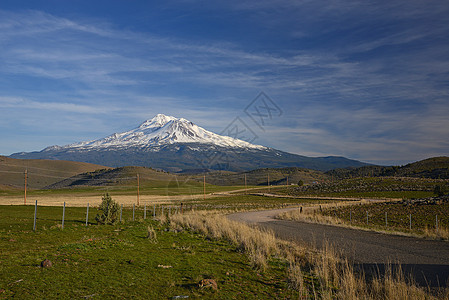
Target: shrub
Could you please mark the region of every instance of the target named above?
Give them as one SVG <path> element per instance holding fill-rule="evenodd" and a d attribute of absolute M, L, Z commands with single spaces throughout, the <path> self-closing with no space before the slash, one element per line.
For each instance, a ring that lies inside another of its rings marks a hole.
<path fill-rule="evenodd" d="M 440 197 L 443 196 L 448 193 L 449 190 L 448 189 L 446 185 L 442 185 L 442 184 L 440 185 L 436 185 L 434 189 L 434 194 Z"/>
<path fill-rule="evenodd" d="M 98 208 L 102 213 L 96 215 L 96 220 L 98 224 L 115 224 L 119 219 L 119 214 L 120 208 L 118 203 L 112 199 L 110 195 L 106 192 L 102 198 L 102 202 Z"/>

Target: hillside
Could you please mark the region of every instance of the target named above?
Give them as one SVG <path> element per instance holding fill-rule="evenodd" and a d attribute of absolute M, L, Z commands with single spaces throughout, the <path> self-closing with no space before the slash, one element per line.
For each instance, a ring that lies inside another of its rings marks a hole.
<path fill-rule="evenodd" d="M 0 188 L 6 187 L 13 188 L 23 188 L 24 184 L 24 173 L 27 169 L 27 187 L 31 189 L 39 189 L 59 181 L 68 177 L 71 177 L 81 173 L 94 171 L 100 169 L 108 169 L 108 167 L 89 163 L 55 160 L 29 159 L 15 159 L 3 156 L 0 156 Z"/>
<path fill-rule="evenodd" d="M 329 179 L 329 176 L 322 172 L 308 169 L 292 167 L 286 168 L 272 168 L 258 169 L 246 172 L 227 172 L 223 171 L 211 172 L 205 174 L 207 183 L 224 186 L 227 185 L 244 185 L 246 174 L 247 185 L 268 185 L 268 180 L 271 185 L 283 185 L 287 184 L 287 177 L 288 179 L 288 184 L 296 184 L 301 180 L 305 183 L 309 183 L 321 181 Z M 201 180 L 204 175 L 190 175 L 194 178 Z"/>
<path fill-rule="evenodd" d="M 382 177 L 386 176 L 401 177 L 428 178 L 435 179 L 449 179 L 449 157 L 443 157 L 436 157 L 423 160 L 412 163 L 402 166 L 365 166 L 357 168 L 349 168 L 337 169 L 326 172 L 329 176 L 332 176 L 337 179 L 361 177 Z"/>
<path fill-rule="evenodd" d="M 82 173 L 47 186 L 45 188 L 49 189 L 70 188 L 84 186 L 130 186 L 128 185 L 137 186 L 137 175 L 139 175 L 139 183 L 143 186 L 158 186 L 166 184 L 175 179 L 176 175 L 170 174 L 162 171 L 158 171 L 150 168 L 129 166 L 130 167 L 123 167 L 111 169 L 102 169 L 91 172 Z"/>

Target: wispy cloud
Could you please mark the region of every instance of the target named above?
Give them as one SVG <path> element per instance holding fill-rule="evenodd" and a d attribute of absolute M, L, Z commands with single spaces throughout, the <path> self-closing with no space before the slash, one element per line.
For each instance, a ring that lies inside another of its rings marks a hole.
<path fill-rule="evenodd" d="M 392 157 L 412 159 L 425 153 L 441 153 L 449 149 L 445 142 L 448 138 L 447 105 L 449 73 L 449 42 L 446 37 L 449 33 L 448 4 L 439 0 L 430 5 L 421 1 L 330 1 L 263 1 L 230 1 L 202 6 L 189 1 L 172 1 L 165 5 L 173 7 L 194 5 L 196 15 L 201 13 L 238 16 L 256 42 L 250 43 L 244 39 L 188 37 L 127 29 L 99 18 L 63 17 L 36 10 L 14 12 L 0 10 L 0 93 L 1 119 L 8 120 L 16 109 L 40 110 L 43 116 L 52 116 L 55 123 L 67 118 L 85 135 L 93 121 L 98 124 L 96 134 L 110 134 L 112 130 L 125 129 L 159 112 L 188 118 L 219 133 L 262 89 L 278 101 L 286 113 L 261 137 L 261 142 L 297 153 L 346 155 L 363 159 L 386 161 Z M 230 20 L 227 28 L 237 35 L 246 28 L 234 28 Z"/>
<path fill-rule="evenodd" d="M 37 110 L 54 111 L 75 113 L 84 114 L 105 114 L 120 110 L 117 108 L 109 107 L 105 109 L 105 107 L 97 107 L 93 105 L 83 105 L 75 103 L 59 102 L 50 102 L 36 101 L 22 98 L 8 97 L 0 97 L 0 106 L 5 109 L 20 109 Z"/>

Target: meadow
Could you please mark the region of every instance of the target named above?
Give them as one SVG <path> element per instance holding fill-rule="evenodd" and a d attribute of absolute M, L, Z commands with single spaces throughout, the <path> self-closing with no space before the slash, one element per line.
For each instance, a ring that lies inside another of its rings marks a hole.
<path fill-rule="evenodd" d="M 385 276 L 368 280 L 330 247 L 320 250 L 277 239 L 273 233 L 228 220 L 224 215 L 230 212 L 298 206 L 304 207 L 305 212 L 323 206 L 322 217 L 344 219 L 349 208 L 353 224 L 363 226 L 363 213 L 369 207 L 354 201 L 340 201 L 324 198 L 328 196 L 364 197 L 362 195 L 394 197 L 429 195 L 433 182 L 367 179 L 321 185 L 264 187 L 260 186 L 217 186 L 188 178 L 174 177 L 167 180 L 143 180 L 140 184 L 134 179 L 111 185 L 67 187 L 54 189 L 31 189 L 27 191 L 28 205 L 0 205 L 0 298 L 86 298 L 99 299 L 108 298 L 177 299 L 196 298 L 219 299 L 385 299 L 389 298 L 412 299 L 433 299 L 432 295 L 408 281 L 399 273 L 387 272 Z M 96 209 L 106 191 L 123 207 L 122 222 L 115 225 L 98 225 L 95 220 Z M 0 195 L 2 204 L 8 204 L 13 201 L 17 204 L 24 202 L 24 191 L 20 189 L 3 189 Z M 370 205 L 370 228 L 381 227 L 383 210 L 377 211 Z M 400 226 L 393 212 L 404 211 L 403 207 L 379 203 L 388 209 L 391 227 Z M 34 204 L 37 199 L 39 205 L 37 210 L 36 231 L 33 231 Z M 54 265 L 50 268 L 42 268 L 39 263 L 48 258 Z M 204 279 L 212 279 L 218 286 L 200 284 Z M 91 205 L 86 227 L 86 203 Z M 66 205 L 63 229 L 62 220 L 64 201 Z M 265 194 L 281 194 L 288 197 L 273 197 Z M 421 210 L 415 210 L 416 215 L 426 214 Z M 309 195 L 317 199 L 300 198 Z M 430 218 L 422 223 L 432 224 Z M 445 205 L 440 212 L 448 211 Z M 153 208 L 157 215 L 153 219 Z"/>
<path fill-rule="evenodd" d="M 34 206 L 0 206 L 0 298 L 19 298 L 23 299 L 44 298 L 79 298 L 102 299 L 114 298 L 171 299 L 175 297 L 219 299 L 240 298 L 266 299 L 273 298 L 293 298 L 296 292 L 288 287 L 285 278 L 285 261 L 271 261 L 269 270 L 262 272 L 253 269 L 247 256 L 238 250 L 238 246 L 225 240 L 213 240 L 192 230 L 174 229 L 167 223 L 163 224 L 150 218 L 144 220 L 141 214 L 132 222 L 132 211 L 128 209 L 123 211 L 123 223 L 115 225 L 96 225 L 95 218 L 96 210 L 92 209 L 87 228 L 84 223 L 86 208 L 67 208 L 64 230 L 61 226 L 61 207 L 39 207 L 36 233 L 32 231 Z M 199 282 L 204 279 L 214 279 L 218 285 L 218 290 L 208 287 L 200 287 Z M 50 268 L 40 268 L 40 262 L 48 258 L 54 265 Z M 155 231 L 150 239 L 148 233 L 150 229 Z"/>
<path fill-rule="evenodd" d="M 181 214 L 179 210 L 160 211 L 154 220 L 149 210 L 144 220 L 142 206 L 134 212 L 128 208 L 123 210 L 123 221 L 115 225 L 97 225 L 95 221 L 96 208 L 91 208 L 87 226 L 85 226 L 86 207 L 66 207 L 64 228 L 61 227 L 62 207 L 39 206 L 36 231 L 32 231 L 34 207 L 30 206 L 0 206 L 0 298 L 83 298 L 102 299 L 106 298 L 173 299 L 199 298 L 216 299 L 349 299 L 384 299 L 399 295 L 404 299 L 430 299 L 434 297 L 410 283 L 406 283 L 404 276 L 392 272 L 383 277 L 367 282 L 364 277 L 353 270 L 352 266 L 328 247 L 322 251 L 276 239 L 273 233 L 228 220 L 220 210 L 188 210 Z M 51 268 L 41 268 L 40 263 L 47 258 L 54 264 Z M 238 196 L 247 198 L 248 203 L 260 202 L 260 197 Z M 218 286 L 200 284 L 204 279 L 212 279 Z M 302 204 L 310 206 L 310 198 Z"/>

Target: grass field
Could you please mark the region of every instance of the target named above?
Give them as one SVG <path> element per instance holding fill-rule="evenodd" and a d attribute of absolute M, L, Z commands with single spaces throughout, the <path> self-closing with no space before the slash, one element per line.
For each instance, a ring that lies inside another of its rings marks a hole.
<path fill-rule="evenodd" d="M 26 206 L 0 206 L 0 298 L 18 298 L 23 299 L 48 298 L 89 298 L 94 299 L 115 298 L 170 299 L 177 296 L 188 296 L 192 298 L 224 299 L 237 298 L 267 299 L 274 298 L 294 298 L 296 292 L 288 287 L 285 279 L 286 263 L 279 260 L 270 260 L 270 268 L 262 272 L 253 269 L 246 255 L 242 254 L 236 245 L 223 240 L 211 240 L 199 234 L 186 230 L 175 232 L 169 226 L 150 220 L 129 221 L 132 217 L 132 212 L 127 209 L 122 217 L 127 220 L 124 224 L 112 226 L 102 226 L 94 225 L 95 210 L 91 209 L 90 226 L 84 227 L 85 208 L 67 208 L 64 230 L 60 225 L 61 207 L 39 207 L 38 228 L 36 232 L 32 231 L 34 207 Z M 199 288 L 200 279 L 213 278 L 219 286 L 217 292 L 211 288 Z M 53 264 L 52 268 L 46 269 L 39 267 L 43 259 L 49 259 Z M 147 238 L 149 225 L 155 229 L 157 240 Z"/>
<path fill-rule="evenodd" d="M 38 207 L 37 231 L 32 231 L 34 206 L 0 206 L 0 298 L 18 298 L 22 299 L 45 298 L 90 298 L 94 299 L 125 298 L 152 299 L 183 299 L 179 297 L 214 299 L 377 299 L 390 298 L 395 295 L 405 295 L 405 299 L 433 299 L 421 289 L 405 284 L 404 279 L 391 274 L 367 284 L 361 275 L 357 275 L 349 264 L 337 257 L 331 248 L 321 252 L 276 239 L 272 233 L 255 229 L 240 223 L 233 222 L 215 212 L 197 211 L 193 213 L 177 214 L 169 218 L 158 215 L 159 221 L 152 220 L 150 212 L 144 221 L 141 209 L 135 213 L 135 221 L 132 221 L 132 209 L 123 210 L 123 223 L 116 225 L 95 225 L 96 209 L 92 208 L 89 214 L 88 226 L 85 226 L 86 207 L 66 207 L 64 229 L 61 225 L 62 207 Z M 204 279 L 213 279 L 217 284 L 218 289 L 198 285 Z M 50 268 L 42 268 L 39 263 L 48 258 L 54 265 Z M 247 197 L 248 204 L 260 201 L 260 197 Z"/>
<path fill-rule="evenodd" d="M 351 225 L 372 228 L 418 234 L 420 235 L 424 234 L 437 237 L 444 237 L 447 233 L 449 226 L 449 202 L 424 204 L 414 204 L 413 201 L 404 201 L 398 202 L 389 202 L 332 208 L 324 210 L 322 214 L 327 216 L 336 217 Z"/>
<path fill-rule="evenodd" d="M 391 177 L 367 177 L 363 178 L 354 178 L 339 180 L 334 182 L 330 182 L 294 187 L 271 188 L 271 190 L 279 194 L 299 197 L 309 195 L 328 197 L 343 197 L 366 198 L 395 198 L 408 199 L 429 197 L 433 195 L 433 192 L 436 185 L 449 185 L 448 180 L 417 178 Z"/>

